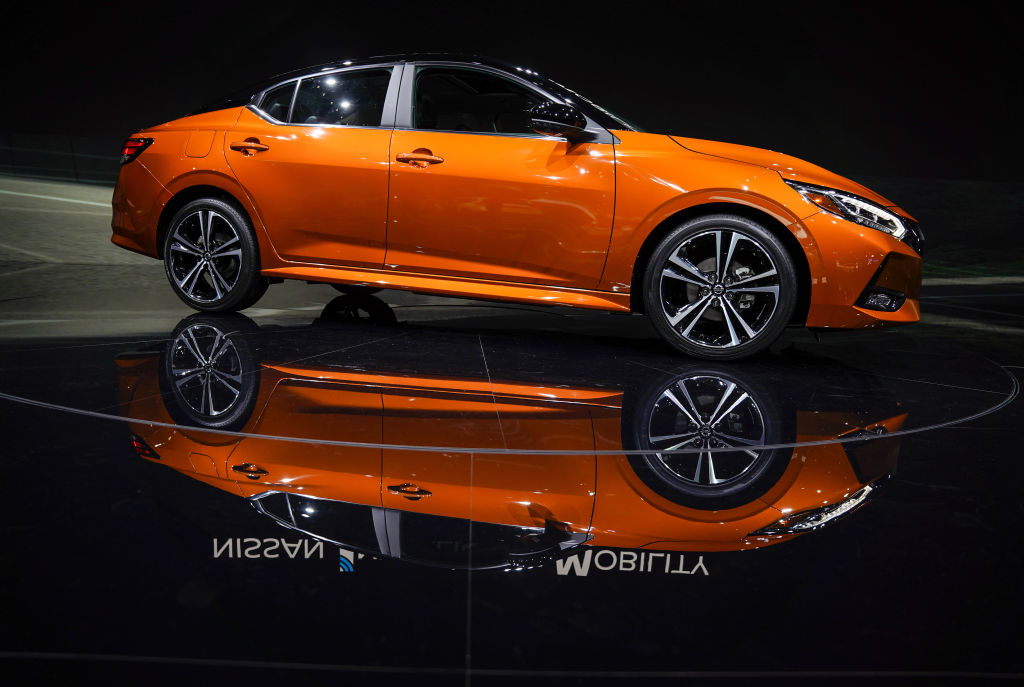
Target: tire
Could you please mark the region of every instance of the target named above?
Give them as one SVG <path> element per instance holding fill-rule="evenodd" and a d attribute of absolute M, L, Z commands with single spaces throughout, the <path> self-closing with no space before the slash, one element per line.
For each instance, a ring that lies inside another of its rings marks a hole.
<path fill-rule="evenodd" d="M 172 288 L 181 300 L 194 309 L 207 312 L 227 312 L 241 310 L 254 304 L 265 293 L 268 283 L 262 276 L 258 245 L 248 218 L 234 205 L 219 199 L 205 198 L 190 202 L 180 209 L 171 220 L 163 246 L 165 271 Z"/>
<path fill-rule="evenodd" d="M 167 410 L 176 423 L 189 427 L 235 431 L 241 430 L 250 420 L 259 388 L 259 366 L 251 335 L 259 329 L 245 316 L 231 313 L 223 315 L 195 314 L 178 323 L 162 355 L 160 382 Z"/>
<path fill-rule="evenodd" d="M 794 435 L 792 414 L 767 382 L 747 377 L 740 379 L 724 367 L 700 366 L 685 372 L 664 376 L 650 385 L 623 409 L 623 448 L 651 452 L 629 455 L 629 463 L 639 478 L 655 492 L 674 503 L 701 510 L 721 510 L 745 506 L 764 494 L 778 483 L 792 459 L 793 448 L 767 449 L 760 446 L 792 442 Z"/>
<path fill-rule="evenodd" d="M 756 221 L 733 215 L 711 215 L 691 219 L 667 235 L 656 248 L 648 263 L 643 282 L 643 295 L 647 312 L 659 334 L 676 349 L 693 357 L 710 360 L 733 360 L 751 356 L 771 345 L 781 334 L 790 321 L 798 297 L 797 279 L 792 260 L 780 240 Z"/>

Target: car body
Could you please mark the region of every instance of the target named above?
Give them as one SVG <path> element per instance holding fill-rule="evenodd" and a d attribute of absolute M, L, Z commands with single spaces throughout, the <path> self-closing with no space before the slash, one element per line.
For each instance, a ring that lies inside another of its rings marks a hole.
<path fill-rule="evenodd" d="M 380 339 L 380 328 L 346 324 L 261 331 L 220 315 L 195 315 L 183 321 L 167 340 L 153 349 L 118 356 L 118 403 L 141 457 L 248 500 L 257 510 L 282 525 L 341 546 L 422 563 L 464 567 L 450 548 L 437 549 L 432 538 L 461 541 L 471 520 L 474 543 L 474 567 L 520 566 L 582 545 L 668 551 L 719 551 L 752 549 L 780 543 L 816 529 L 858 508 L 896 465 L 901 430 L 909 413 L 869 374 L 838 366 L 731 370 L 722 365 L 698 363 L 644 373 L 629 365 L 602 378 L 602 387 L 564 362 L 522 371 L 517 364 L 496 362 L 488 372 L 457 363 L 458 355 L 422 353 L 461 347 L 450 335 L 419 331 L 380 350 L 366 344 Z M 701 411 L 721 412 L 723 421 L 704 438 L 695 430 L 685 443 L 666 437 L 687 413 L 698 416 Z M 524 343 L 498 341 L 493 356 L 514 358 Z M 538 360 L 535 345 L 521 356 Z M 228 384 L 205 375 L 204 366 Z M 669 399 L 685 399 L 686 411 Z"/>
<path fill-rule="evenodd" d="M 137 132 L 126 142 L 113 199 L 113 243 L 164 260 L 171 286 L 187 304 L 204 311 L 238 310 L 254 303 L 273 280 L 297 279 L 352 288 L 398 288 L 427 293 L 646 313 L 669 344 L 696 357 L 724 359 L 748 356 L 770 345 L 789 324 L 818 328 L 861 328 L 918 321 L 923 236 L 914 218 L 887 199 L 850 180 L 793 157 L 756 148 L 644 132 L 566 88 L 529 70 L 486 59 L 433 55 L 408 55 L 327 65 L 279 76 L 176 120 Z"/>

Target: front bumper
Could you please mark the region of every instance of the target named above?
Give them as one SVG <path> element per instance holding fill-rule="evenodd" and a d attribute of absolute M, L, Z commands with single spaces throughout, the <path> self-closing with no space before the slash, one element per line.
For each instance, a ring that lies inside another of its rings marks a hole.
<path fill-rule="evenodd" d="M 910 245 L 887 234 L 820 211 L 801 222 L 816 245 L 820 264 L 811 264 L 811 295 L 806 326 L 813 328 L 831 328 L 852 329 L 914 323 L 920 320 L 920 291 L 922 275 L 922 258 Z M 881 294 L 889 296 L 888 302 Z"/>

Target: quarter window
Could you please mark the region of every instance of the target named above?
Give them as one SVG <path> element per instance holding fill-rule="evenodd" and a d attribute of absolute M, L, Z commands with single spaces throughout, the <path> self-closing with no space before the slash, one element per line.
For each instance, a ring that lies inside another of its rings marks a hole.
<path fill-rule="evenodd" d="M 415 85 L 414 124 L 415 129 L 508 134 L 534 134 L 527 110 L 543 101 L 537 93 L 508 79 L 475 70 L 443 67 L 424 67 L 417 70 Z"/>
<path fill-rule="evenodd" d="M 278 121 L 283 122 L 288 121 L 288 117 L 295 88 L 295 82 L 292 81 L 275 88 L 267 92 L 264 96 L 259 107 L 266 115 Z"/>
<path fill-rule="evenodd" d="M 291 115 L 291 122 L 295 124 L 319 124 L 373 127 L 380 126 L 391 73 L 390 69 L 373 69 L 329 74 L 301 79 Z"/>

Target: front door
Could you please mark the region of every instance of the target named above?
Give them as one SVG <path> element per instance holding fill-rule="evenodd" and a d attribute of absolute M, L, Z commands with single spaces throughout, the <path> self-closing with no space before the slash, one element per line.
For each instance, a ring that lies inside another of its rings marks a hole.
<path fill-rule="evenodd" d="M 614 206 L 614 153 L 612 143 L 570 143 L 533 132 L 526 111 L 544 97 L 521 84 L 489 72 L 458 67 L 422 66 L 415 69 L 411 97 L 401 99 L 411 111 L 412 129 L 395 129 L 391 149 L 391 176 L 386 268 L 403 271 L 579 288 L 595 288 L 601 276 L 611 232 Z"/>

